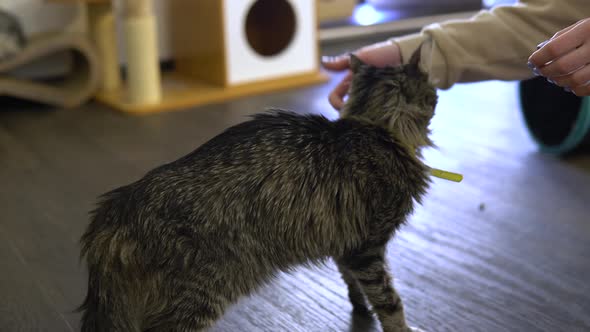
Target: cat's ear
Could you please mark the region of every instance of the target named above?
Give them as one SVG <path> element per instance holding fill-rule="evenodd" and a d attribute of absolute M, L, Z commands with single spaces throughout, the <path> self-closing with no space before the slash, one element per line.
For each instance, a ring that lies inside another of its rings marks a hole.
<path fill-rule="evenodd" d="M 409 60 L 407 65 L 406 66 L 406 73 L 411 76 L 414 77 L 419 76 L 423 73 L 420 67 L 422 49 L 423 43 L 421 43 L 419 47 L 414 51 Z"/>
<path fill-rule="evenodd" d="M 358 72 L 358 71 L 364 63 L 359 57 L 354 54 L 351 53 L 349 56 L 350 66 L 350 70 L 351 68 L 352 72 Z"/>
<path fill-rule="evenodd" d="M 420 46 L 415 50 L 411 56 L 409 61 L 408 64 L 416 66 L 419 66 L 421 59 L 422 48 L 422 44 L 420 44 Z"/>

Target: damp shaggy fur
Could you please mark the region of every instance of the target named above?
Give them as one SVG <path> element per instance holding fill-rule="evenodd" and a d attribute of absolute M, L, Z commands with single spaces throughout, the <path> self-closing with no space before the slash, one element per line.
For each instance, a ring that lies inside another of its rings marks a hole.
<path fill-rule="evenodd" d="M 81 240 L 81 254 L 88 268 L 88 292 L 82 307 L 82 331 L 204 331 L 223 315 L 225 310 L 243 296 L 254 292 L 281 271 L 288 271 L 297 266 L 316 264 L 332 259 L 337 265 L 348 288 L 354 311 L 376 314 L 385 332 L 408 331 L 401 301 L 393 286 L 384 257 L 386 245 L 426 192 L 429 181 L 429 170 L 418 158 L 420 148 L 430 144 L 428 126 L 436 105 L 436 91 L 418 68 L 418 51 L 409 65 L 375 69 L 352 56 L 353 79 L 349 99 L 340 119 L 332 121 L 317 115 L 303 115 L 281 110 L 264 112 L 223 132 L 189 154 L 152 170 L 140 179 L 103 195 Z"/>

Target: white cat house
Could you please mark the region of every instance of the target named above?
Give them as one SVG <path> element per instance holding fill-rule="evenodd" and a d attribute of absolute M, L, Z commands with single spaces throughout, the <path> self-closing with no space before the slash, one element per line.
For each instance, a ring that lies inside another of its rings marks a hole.
<path fill-rule="evenodd" d="M 149 105 L 122 105 L 129 111 L 144 112 L 183 108 L 208 103 L 224 101 L 232 98 L 323 82 L 327 79 L 320 71 L 317 31 L 317 10 L 315 0 L 167 0 L 169 4 L 168 13 L 170 40 L 174 61 L 174 72 L 162 75 L 162 99 L 160 103 Z"/>
<path fill-rule="evenodd" d="M 312 0 L 172 0 L 171 21 L 173 25 L 173 51 L 180 71 L 229 86 L 308 73 L 316 73 L 318 69 L 318 54 L 316 18 L 316 3 Z"/>

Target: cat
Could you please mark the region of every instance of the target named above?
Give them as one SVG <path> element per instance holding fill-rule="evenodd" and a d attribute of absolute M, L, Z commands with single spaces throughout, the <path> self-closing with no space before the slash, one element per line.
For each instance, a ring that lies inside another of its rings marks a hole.
<path fill-rule="evenodd" d="M 412 331 L 406 324 L 402 302 L 392 283 L 385 259 L 386 245 L 427 191 L 430 181 L 428 167 L 420 161 L 420 149 L 431 144 L 428 127 L 437 102 L 436 91 L 419 67 L 420 52 L 416 51 L 408 64 L 393 67 L 377 68 L 364 63 L 353 54 L 350 59 L 353 76 L 349 96 L 340 119 L 331 121 L 319 115 L 302 115 L 282 110 L 269 110 L 226 130 L 184 157 L 154 169 L 137 181 L 104 194 L 93 213 L 91 222 L 81 239 L 81 254 L 88 268 L 88 292 L 82 307 L 82 331 L 202 331 L 213 325 L 236 300 L 272 280 L 278 271 L 288 271 L 297 266 L 334 260 L 348 288 L 348 295 L 355 312 L 376 313 L 384 332 Z"/>

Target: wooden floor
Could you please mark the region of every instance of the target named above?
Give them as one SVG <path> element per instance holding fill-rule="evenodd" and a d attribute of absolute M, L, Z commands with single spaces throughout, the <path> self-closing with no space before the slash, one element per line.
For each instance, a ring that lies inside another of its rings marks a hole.
<path fill-rule="evenodd" d="M 465 180 L 459 184 L 436 179 L 425 202 L 411 218 L 409 225 L 391 242 L 388 257 L 411 324 L 429 331 L 590 331 L 590 155 L 563 160 L 539 154 L 526 132 L 519 113 L 515 83 L 488 82 L 461 86 L 440 93 L 440 103 L 433 124 L 433 138 L 441 149 L 426 151 L 426 161 L 432 166 L 464 173 Z M 135 180 L 151 168 L 187 153 L 224 129 L 269 106 L 283 107 L 301 112 L 322 113 L 331 118 L 338 116 L 327 104 L 327 93 L 340 76 L 336 75 L 330 84 L 177 112 L 139 117 L 122 115 L 96 104 L 73 110 L 48 110 L 33 105 L 3 104 L 0 113 L 0 331 L 75 331 L 79 329 L 79 315 L 71 312 L 81 301 L 85 292 L 85 271 L 78 261 L 78 239 L 87 223 L 87 215 L 98 195 L 112 188 Z M 352 316 L 345 289 L 333 265 L 315 269 L 301 269 L 291 275 L 283 275 L 274 283 L 233 307 L 211 331 L 380 331 L 371 319 Z M 332 52 L 349 46 L 333 47 Z"/>

